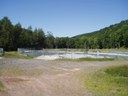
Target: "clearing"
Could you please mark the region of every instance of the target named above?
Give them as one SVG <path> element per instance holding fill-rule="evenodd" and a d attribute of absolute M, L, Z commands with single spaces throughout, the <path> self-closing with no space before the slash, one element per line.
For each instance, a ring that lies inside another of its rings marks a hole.
<path fill-rule="evenodd" d="M 50 61 L 41 60 L 29 59 L 11 59 L 7 58 L 9 59 L 0 59 L 0 96 L 92 96 L 92 93 L 88 90 L 87 89 L 85 84 L 84 86 L 81 80 L 81 73 L 89 74 L 90 73 L 93 71 L 94 72 L 100 69 L 101 68 L 107 67 L 113 65 L 127 64 L 127 60 L 101 61 L 85 61 L 81 62 L 67 61 L 56 61 L 58 60 Z"/>

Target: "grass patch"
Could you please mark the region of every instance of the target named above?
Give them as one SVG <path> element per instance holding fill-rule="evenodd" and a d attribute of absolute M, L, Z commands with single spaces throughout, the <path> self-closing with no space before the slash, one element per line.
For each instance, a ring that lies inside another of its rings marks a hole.
<path fill-rule="evenodd" d="M 87 78 L 82 77 L 84 82 L 85 87 L 89 89 L 87 90 L 90 90 L 94 96 L 128 96 L 128 75 L 127 77 L 128 73 L 128 65 L 124 65 L 120 66 L 116 66 L 110 67 L 109 68 L 97 71 L 98 72 L 88 74 L 88 76 L 85 76 Z"/>
<path fill-rule="evenodd" d="M 0 92 L 3 92 L 5 89 L 3 84 L 0 80 Z"/>
<path fill-rule="evenodd" d="M 112 67 L 105 70 L 105 72 L 113 76 L 117 76 L 128 77 L 128 65 L 124 65 L 122 66 Z"/>
<path fill-rule="evenodd" d="M 13 58 L 26 59 L 32 59 L 33 57 L 31 56 L 27 56 L 19 54 L 16 52 L 5 52 L 5 54 L 0 57 L 9 58 Z"/>
<path fill-rule="evenodd" d="M 57 59 L 57 61 L 76 61 L 74 62 L 78 61 L 76 62 L 89 61 L 111 61 L 115 59 L 113 58 L 85 58 L 73 59 L 69 59 L 64 58 L 60 59 Z"/>
<path fill-rule="evenodd" d="M 77 60 L 82 61 L 111 61 L 115 59 L 113 58 L 80 58 Z"/>
<path fill-rule="evenodd" d="M 78 61 L 76 59 L 72 59 L 66 58 L 62 58 L 60 59 L 56 59 L 56 61 L 65 61 L 63 62 L 68 61 Z"/>
<path fill-rule="evenodd" d="M 12 67 L 8 67 L 6 68 L 0 68 L 0 76 L 14 77 L 17 76 L 38 76 L 44 73 L 43 72 L 41 69 L 28 69 L 22 68 L 24 69 L 20 68 Z"/>
<path fill-rule="evenodd" d="M 1 80 L 0 82 L 0 96 L 8 96 L 7 90 Z"/>

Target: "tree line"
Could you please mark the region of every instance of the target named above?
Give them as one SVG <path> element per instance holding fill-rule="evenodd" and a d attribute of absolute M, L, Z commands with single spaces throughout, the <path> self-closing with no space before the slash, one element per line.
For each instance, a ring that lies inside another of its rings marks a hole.
<path fill-rule="evenodd" d="M 105 28 L 98 31 L 86 34 L 84 34 L 72 37 L 54 37 L 52 33 L 48 31 L 46 35 L 42 28 L 35 28 L 34 31 L 30 25 L 28 28 L 23 28 L 20 23 L 15 24 L 15 25 L 11 23 L 11 21 L 7 18 L 9 17 L 3 17 L 0 21 L 0 48 L 4 48 L 4 50 L 8 51 L 17 50 L 17 48 L 34 48 L 38 49 L 47 48 L 81 48 L 92 49 L 115 48 L 119 48 L 123 47 L 124 48 L 128 48 L 128 20 L 123 21 L 117 24 L 115 24 Z"/>
<path fill-rule="evenodd" d="M 44 32 L 41 28 L 35 28 L 33 32 L 31 25 L 27 28 L 22 28 L 21 24 L 19 23 L 18 23 L 14 25 L 11 22 L 8 18 L 9 17 L 4 17 L 4 18 L 0 20 L 0 47 L 3 48 L 5 48 L 3 49 L 8 51 L 13 50 L 17 50 L 17 48 L 48 48 L 52 46 L 52 45 L 49 44 L 53 42 L 50 40 L 54 39 L 54 38 L 51 33 L 48 33 L 46 36 Z"/>

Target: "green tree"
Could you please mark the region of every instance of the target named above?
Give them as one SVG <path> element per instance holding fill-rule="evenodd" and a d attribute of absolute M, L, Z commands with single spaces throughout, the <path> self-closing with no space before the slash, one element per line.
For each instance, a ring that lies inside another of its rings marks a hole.
<path fill-rule="evenodd" d="M 46 48 L 55 48 L 54 41 L 54 37 L 52 33 L 53 32 L 47 32 L 46 40 L 45 44 L 46 42 Z"/>
<path fill-rule="evenodd" d="M 14 37 L 13 39 L 14 47 L 13 45 L 15 51 L 16 50 L 17 50 L 18 47 L 20 47 L 20 42 L 19 44 L 20 36 L 20 35 L 22 31 L 22 27 L 20 23 L 16 23 L 18 24 L 14 25 L 13 29 L 14 35 L 13 33 Z"/>
<path fill-rule="evenodd" d="M 67 40 L 66 44 L 67 48 L 75 48 L 75 42 L 74 38 L 67 38 Z"/>
<path fill-rule="evenodd" d="M 13 39 L 14 38 L 13 35 L 14 37 L 13 32 L 13 26 L 11 22 L 8 18 L 9 17 L 4 17 L 1 21 L 1 25 L 0 23 L 1 27 L 0 39 L 1 37 L 0 42 L 1 40 L 1 46 L 6 50 L 13 50 L 13 44 L 14 46 Z"/>

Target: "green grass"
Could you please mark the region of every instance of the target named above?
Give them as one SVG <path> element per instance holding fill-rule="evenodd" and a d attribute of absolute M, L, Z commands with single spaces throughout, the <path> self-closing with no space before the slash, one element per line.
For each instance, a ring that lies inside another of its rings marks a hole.
<path fill-rule="evenodd" d="M 87 78 L 84 78 L 84 74 L 82 78 L 84 82 L 85 87 L 95 96 L 128 96 L 128 65 L 123 65 L 121 66 L 113 66 L 106 69 L 100 70 L 96 72 L 88 74 L 89 75 L 85 77 Z"/>
<path fill-rule="evenodd" d="M 76 62 L 77 60 L 77 62 L 88 61 L 111 61 L 115 59 L 113 58 L 85 58 L 73 59 L 67 59 L 63 58 L 61 59 L 57 59 L 57 61 L 72 61 Z"/>
<path fill-rule="evenodd" d="M 16 52 L 5 52 L 5 54 L 0 57 L 8 58 L 12 58 L 23 59 L 32 59 L 34 57 L 30 56 L 27 56 L 19 54 Z"/>
<path fill-rule="evenodd" d="M 122 65 L 124 66 L 113 67 L 106 69 L 105 72 L 113 76 L 117 76 L 128 77 L 128 65 Z"/>
<path fill-rule="evenodd" d="M 81 61 L 111 61 L 115 59 L 113 58 L 81 58 L 77 60 Z"/>

